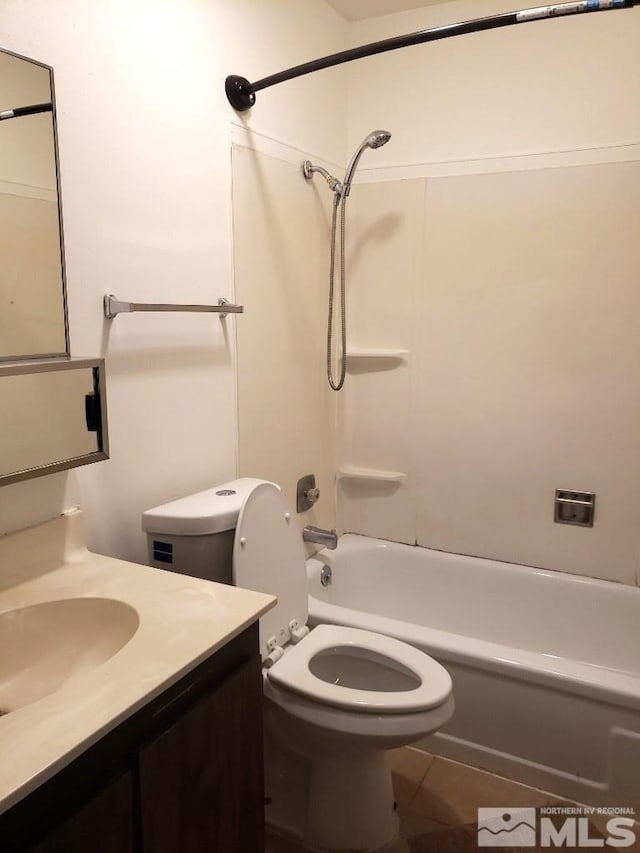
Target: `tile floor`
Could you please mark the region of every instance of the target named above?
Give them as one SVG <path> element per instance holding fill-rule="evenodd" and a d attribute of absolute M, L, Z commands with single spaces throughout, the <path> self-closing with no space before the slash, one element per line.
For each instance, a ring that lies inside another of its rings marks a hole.
<path fill-rule="evenodd" d="M 509 806 L 540 807 L 564 804 L 566 801 L 540 791 L 465 765 L 408 747 L 390 752 L 395 792 L 399 813 L 400 839 L 379 853 L 474 853 L 479 850 L 485 853 L 522 853 L 526 850 L 535 853 L 544 853 L 554 848 L 477 847 L 477 808 Z M 325 853 L 301 845 L 292 840 L 269 834 L 265 853 Z M 636 843 L 624 850 L 640 853 L 640 824 L 636 824 Z M 577 851 L 588 850 L 592 853 L 599 848 L 588 844 L 584 847 L 562 848 Z M 601 834 L 596 820 L 590 831 L 590 838 L 598 838 Z M 605 851 L 613 848 L 605 846 L 600 848 Z"/>

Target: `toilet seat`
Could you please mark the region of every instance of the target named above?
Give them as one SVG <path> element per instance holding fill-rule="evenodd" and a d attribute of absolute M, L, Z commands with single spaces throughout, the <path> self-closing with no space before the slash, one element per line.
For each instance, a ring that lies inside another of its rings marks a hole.
<path fill-rule="evenodd" d="M 274 483 L 262 482 L 253 489 L 243 503 L 237 523 L 233 554 L 233 579 L 235 585 L 277 596 L 277 604 L 260 618 L 260 649 L 268 682 L 279 692 L 328 709 L 333 708 L 348 713 L 390 716 L 431 711 L 444 705 L 451 696 L 452 682 L 448 672 L 432 658 L 412 646 L 384 635 L 345 626 L 319 625 L 310 632 L 306 625 L 308 614 L 308 594 L 304 551 L 299 528 L 278 487 Z M 346 648 L 346 657 L 363 657 L 367 666 L 408 671 L 419 683 L 412 689 L 368 690 L 331 683 L 315 675 L 310 668 L 315 656 Z M 349 655 L 348 649 L 362 650 L 363 654 Z"/>
<path fill-rule="evenodd" d="M 233 555 L 233 584 L 240 587 L 277 596 L 277 604 L 261 617 L 259 627 L 261 656 L 263 660 L 270 656 L 275 646 L 282 648 L 291 640 L 292 622 L 297 626 L 305 626 L 308 618 L 308 595 L 304 549 L 299 527 L 276 485 L 265 481 L 253 489 L 243 503 L 236 527 Z"/>
<path fill-rule="evenodd" d="M 265 672 L 267 679 L 282 689 L 291 691 L 318 703 L 354 711 L 381 714 L 411 713 L 435 708 L 445 703 L 453 690 L 450 675 L 439 663 L 412 646 L 387 636 L 355 628 L 331 625 L 318 625 L 296 645 L 289 648 L 281 659 Z M 311 660 L 321 652 L 350 647 L 373 653 L 386 659 L 385 663 L 393 668 L 395 664 L 410 671 L 420 682 L 414 689 L 381 691 L 361 689 L 330 683 L 314 675 L 310 668 Z"/>
<path fill-rule="evenodd" d="M 311 726 L 332 732 L 334 736 L 346 736 L 347 740 L 341 740 L 341 751 L 343 755 L 349 751 L 351 738 L 355 738 L 361 742 L 363 738 L 372 743 L 384 740 L 386 749 L 391 749 L 411 743 L 440 728 L 448 722 L 456 707 L 451 693 L 443 704 L 431 709 L 410 713 L 363 713 L 361 709 L 342 708 L 320 703 L 278 686 L 267 678 L 263 671 L 264 698 L 279 708 L 285 714 L 286 724 L 290 729 L 295 719 Z"/>

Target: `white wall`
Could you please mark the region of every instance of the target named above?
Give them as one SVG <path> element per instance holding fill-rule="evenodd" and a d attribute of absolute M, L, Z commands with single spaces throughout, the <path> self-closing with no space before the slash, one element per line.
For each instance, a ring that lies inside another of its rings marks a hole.
<path fill-rule="evenodd" d="M 343 400 L 343 463 L 407 472 L 395 486 L 342 480 L 343 516 L 346 529 L 437 548 L 635 583 L 639 564 L 638 499 L 640 403 L 636 369 L 640 360 L 640 296 L 636 284 L 640 255 L 634 224 L 640 192 L 640 162 L 373 183 L 359 187 L 352 200 L 352 238 L 366 248 L 353 256 L 349 309 L 352 340 L 357 346 L 407 349 L 407 357 L 381 371 L 376 363 L 349 376 Z M 553 503 L 555 488 L 591 491 L 597 494 L 596 523 L 590 530 L 553 523 Z"/>
<path fill-rule="evenodd" d="M 307 182 L 302 175 L 299 154 L 279 159 L 239 146 L 233 150 L 233 192 L 236 295 L 249 309 L 238 329 L 238 389 L 240 474 L 272 480 L 281 486 L 290 506 L 295 508 L 297 479 L 313 472 L 321 498 L 312 510 L 296 517 L 301 525 L 309 523 L 328 528 L 335 527 L 334 400 L 325 377 L 325 352 L 327 301 L 327 263 L 331 214 L 331 194 L 323 182 Z"/>
<path fill-rule="evenodd" d="M 637 8 L 538 21 L 416 46 L 361 60 L 349 65 L 349 145 L 352 149 L 372 127 L 386 127 L 394 133 L 393 142 L 362 163 L 362 168 L 459 160 L 638 143 L 640 136 L 640 111 L 634 101 L 631 81 L 637 78 L 640 17 Z M 457 0 L 432 7 L 353 23 L 349 34 L 353 45 L 482 16 L 512 11 L 520 5 L 512 0 Z"/>
<path fill-rule="evenodd" d="M 640 115 L 630 90 L 616 81 L 638 76 L 640 17 L 636 10 L 539 23 L 418 47 L 355 63 L 349 69 L 349 145 L 354 148 L 371 128 L 384 127 L 394 134 L 388 146 L 365 155 L 351 200 L 349 308 L 352 346 L 410 349 L 409 357 L 383 371 L 354 364 L 343 399 L 341 464 L 405 471 L 407 476 L 396 484 L 345 480 L 339 488 L 345 528 L 447 550 L 521 562 L 632 583 L 638 582 L 640 543 L 634 519 L 640 509 L 636 496 L 640 467 L 635 438 L 640 428 L 640 394 L 637 389 L 639 292 L 634 283 L 639 260 L 632 229 L 639 205 Z M 511 4 L 457 2 L 359 23 L 351 29 L 354 44 L 511 8 Z M 552 520 L 555 487 L 597 492 L 596 526 L 591 530 L 555 525 Z"/>
<path fill-rule="evenodd" d="M 336 526 L 334 466 L 334 406 L 325 379 L 324 355 L 331 196 L 323 181 L 305 182 L 300 167 L 307 158 L 334 171 L 337 163 L 343 164 L 346 145 L 346 93 L 344 68 L 337 68 L 279 85 L 258 94 L 256 106 L 233 124 L 233 211 L 234 273 L 238 300 L 246 306 L 246 312 L 237 328 L 238 436 L 239 474 L 278 482 L 291 508 L 296 507 L 296 483 L 300 477 L 313 472 L 321 495 L 318 505 L 296 518 L 300 526 L 309 523 L 329 528 Z M 254 59 L 241 69 L 234 56 L 234 71 L 254 80 L 269 73 L 344 48 L 348 29 L 345 21 L 324 4 L 296 4 L 296 16 L 273 18 L 265 8 L 258 23 L 265 40 L 257 42 Z M 283 46 L 279 58 L 264 56 L 264 46 L 277 41 Z M 300 5 L 305 5 L 301 26 Z"/>
<path fill-rule="evenodd" d="M 345 22 L 322 2 L 223 0 L 114 0 L 102 3 L 60 0 L 53 10 L 47 0 L 1 0 L 0 43 L 10 49 L 51 64 L 55 69 L 72 355 L 106 356 L 111 460 L 76 471 L 4 488 L 0 491 L 0 533 L 50 518 L 77 500 L 86 509 L 90 546 L 101 552 L 141 561 L 146 558 L 139 513 L 145 508 L 237 475 L 233 324 L 243 318 L 227 320 L 226 330 L 217 317 L 188 315 L 141 315 L 120 317 L 110 324 L 102 316 L 102 296 L 110 292 L 130 301 L 215 302 L 221 296 L 233 298 L 230 204 L 230 122 L 235 122 L 332 159 L 342 154 L 344 123 L 337 72 L 327 72 L 308 83 L 292 83 L 261 95 L 253 115 L 240 119 L 225 101 L 223 83 L 228 72 L 255 78 L 342 46 Z M 332 103 L 339 118 L 326 115 L 325 104 Z"/>

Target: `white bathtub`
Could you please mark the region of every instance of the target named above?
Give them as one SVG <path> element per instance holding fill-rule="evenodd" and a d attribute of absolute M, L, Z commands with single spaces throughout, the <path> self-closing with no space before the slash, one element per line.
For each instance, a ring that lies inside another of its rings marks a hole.
<path fill-rule="evenodd" d="M 331 623 L 351 625 L 391 635 L 422 649 L 442 663 L 453 677 L 456 712 L 448 727 L 419 744 L 428 750 L 588 804 L 634 806 L 640 814 L 640 589 L 571 575 L 451 554 L 348 534 L 341 537 L 337 551 L 324 550 L 308 561 L 310 624 Z M 322 587 L 319 574 L 324 565 L 332 567 L 332 583 Z"/>

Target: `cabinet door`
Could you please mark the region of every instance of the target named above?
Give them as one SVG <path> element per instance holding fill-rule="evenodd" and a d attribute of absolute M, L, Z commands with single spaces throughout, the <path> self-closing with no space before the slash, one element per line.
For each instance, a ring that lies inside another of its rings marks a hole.
<path fill-rule="evenodd" d="M 242 665 L 199 701 L 177 722 L 139 753 L 140 799 L 144 853 L 260 853 L 264 850 L 263 772 L 262 735 L 262 683 L 259 657 L 255 657 Z"/>
<path fill-rule="evenodd" d="M 133 775 L 129 772 L 119 778 L 45 838 L 34 846 L 29 847 L 27 853 L 103 853 L 133 853 L 134 847 L 133 796 Z"/>

